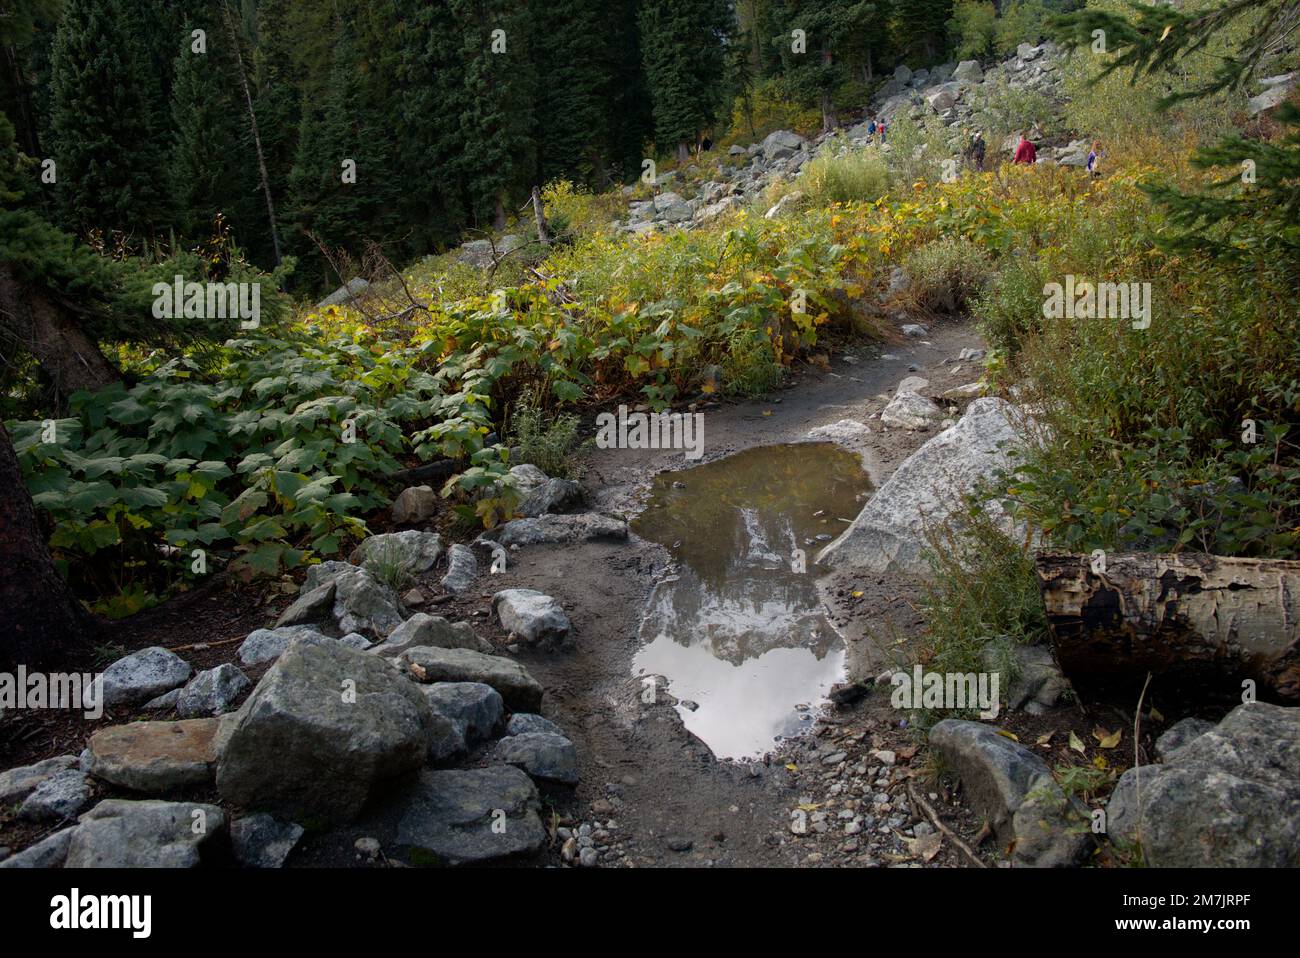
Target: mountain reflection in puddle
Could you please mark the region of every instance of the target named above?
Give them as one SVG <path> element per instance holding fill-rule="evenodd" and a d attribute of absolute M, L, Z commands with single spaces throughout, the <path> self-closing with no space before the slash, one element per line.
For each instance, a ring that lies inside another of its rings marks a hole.
<path fill-rule="evenodd" d="M 858 513 L 870 485 L 855 456 L 829 443 L 758 447 L 693 469 L 656 476 L 647 509 L 632 524 L 638 536 L 664 545 L 677 563 L 676 573 L 655 585 L 641 625 L 642 646 L 633 660 L 633 673 L 664 675 L 680 704 L 678 710 L 686 727 L 722 758 L 754 758 L 768 752 L 778 737 L 793 735 L 844 672 L 844 645 L 822 614 L 812 572 L 793 571 L 795 550 L 802 550 L 805 563 Z"/>

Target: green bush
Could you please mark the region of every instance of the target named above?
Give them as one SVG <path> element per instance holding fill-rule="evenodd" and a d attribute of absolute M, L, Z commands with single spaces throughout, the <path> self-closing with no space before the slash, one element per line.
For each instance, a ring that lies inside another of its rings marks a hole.
<path fill-rule="evenodd" d="M 912 252 L 905 260 L 904 267 L 912 282 L 909 294 L 918 308 L 937 314 L 956 314 L 963 310 L 983 289 L 992 274 L 992 259 L 983 248 L 964 238 L 946 237 L 927 244 Z"/>
<path fill-rule="evenodd" d="M 1044 268 L 1038 261 L 1026 256 L 1015 256 L 1003 264 L 984 289 L 975 298 L 972 304 L 972 313 L 978 322 L 980 331 L 990 346 L 1009 355 L 1015 355 L 1025 337 L 1039 328 L 1042 320 L 1043 287 L 1046 281 Z"/>
<path fill-rule="evenodd" d="M 571 478 L 576 474 L 577 460 L 583 445 L 579 435 L 580 423 L 577 416 L 545 411 L 534 397 L 526 397 L 514 405 L 511 415 L 511 430 L 512 444 L 520 448 L 519 461 L 535 465 L 550 477 Z"/>
<path fill-rule="evenodd" d="M 828 206 L 834 203 L 847 203 L 873 201 L 888 192 L 890 182 L 888 166 L 875 150 L 851 150 L 835 156 L 825 152 L 804 166 L 798 178 L 797 187 L 805 193 L 805 202 L 817 206 Z"/>
<path fill-rule="evenodd" d="M 722 366 L 723 379 L 727 392 L 747 398 L 763 396 L 779 385 L 784 373 L 783 367 L 777 360 L 770 340 L 760 331 L 747 327 L 737 327 L 728 341 L 728 347 Z"/>

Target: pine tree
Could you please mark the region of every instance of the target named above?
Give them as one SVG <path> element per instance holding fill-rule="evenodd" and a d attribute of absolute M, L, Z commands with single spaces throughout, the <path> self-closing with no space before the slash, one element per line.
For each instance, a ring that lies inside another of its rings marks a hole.
<path fill-rule="evenodd" d="M 640 17 L 643 61 L 653 108 L 656 145 L 661 149 L 675 148 L 678 158 L 684 161 L 701 134 L 716 119 L 719 106 L 718 95 L 725 72 L 724 42 L 732 25 L 730 6 L 720 0 L 643 0 Z"/>
<path fill-rule="evenodd" d="M 460 55 L 465 84 L 460 119 L 465 151 L 464 171 L 471 198 L 471 214 L 478 223 L 489 221 L 497 229 L 505 227 L 507 208 L 518 205 L 529 192 L 538 171 L 534 123 L 538 77 L 532 63 L 531 38 L 532 23 L 527 5 L 514 0 L 449 0 L 461 34 Z"/>
<path fill-rule="evenodd" d="M 947 25 L 952 16 L 952 0 L 903 0 L 895 6 L 895 18 L 894 22 L 896 43 L 901 55 L 914 58 L 918 65 L 936 63 L 946 49 L 947 37 Z"/>
<path fill-rule="evenodd" d="M 602 166 L 604 149 L 610 138 L 606 126 L 609 116 L 606 111 L 609 82 L 606 54 L 608 39 L 603 30 L 605 17 L 601 8 L 584 0 L 533 0 L 529 3 L 534 23 L 546 22 L 545 41 L 536 44 L 536 75 L 545 79 L 537 85 L 537 107 L 538 171 L 536 179 L 543 182 L 560 176 L 579 182 L 595 182 L 597 170 Z"/>
<path fill-rule="evenodd" d="M 243 145 L 239 120 L 243 112 L 233 95 L 237 88 L 232 78 L 228 47 L 219 28 L 204 18 L 195 17 L 187 22 L 181 51 L 175 60 L 171 111 L 176 132 L 170 170 L 175 222 L 181 238 L 192 243 L 208 237 L 215 214 L 221 213 L 238 224 L 242 235 L 247 210 Z M 204 29 L 207 43 L 205 52 L 195 52 L 190 30 Z"/>
<path fill-rule="evenodd" d="M 605 105 L 607 142 L 606 153 L 613 180 L 626 183 L 639 174 L 646 147 L 653 137 L 653 118 L 647 81 L 642 62 L 640 28 L 637 15 L 638 0 L 609 0 L 605 5 L 604 35 L 608 37 L 606 69 L 608 81 Z"/>
<path fill-rule="evenodd" d="M 838 121 L 834 99 L 834 92 L 851 77 L 852 54 L 857 53 L 876 9 L 869 0 L 784 0 L 779 9 L 784 26 L 783 34 L 776 39 L 793 91 L 804 97 L 817 100 L 822 112 L 824 132 L 833 129 Z M 796 30 L 803 31 L 797 46 L 795 36 Z"/>
<path fill-rule="evenodd" d="M 460 39 L 450 10 L 443 4 L 426 4 L 416 0 L 402 0 L 397 9 L 404 28 L 397 34 L 396 86 L 400 91 L 394 123 L 397 175 L 405 187 L 400 201 L 404 221 L 411 232 L 408 249 L 418 255 L 456 238 L 468 214 L 468 188 L 465 181 L 464 144 L 460 115 L 465 94 L 459 59 Z"/>
<path fill-rule="evenodd" d="M 52 106 L 50 154 L 57 161 L 58 200 L 65 225 L 76 230 L 100 229 L 107 233 L 116 230 L 145 239 L 163 230 L 169 223 L 165 150 L 169 122 L 163 112 L 160 78 L 151 65 L 134 7 L 122 0 L 68 0 L 55 41 L 52 59 Z"/>

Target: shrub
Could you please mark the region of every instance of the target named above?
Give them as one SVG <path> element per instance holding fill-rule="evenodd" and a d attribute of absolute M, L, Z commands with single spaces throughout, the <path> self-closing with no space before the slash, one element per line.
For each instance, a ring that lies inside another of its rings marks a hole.
<path fill-rule="evenodd" d="M 910 293 L 917 307 L 932 313 L 956 314 L 965 308 L 983 289 L 992 272 L 991 258 L 987 252 L 968 239 L 947 237 L 918 248 L 906 258 L 904 266 L 912 281 Z"/>
<path fill-rule="evenodd" d="M 525 398 L 515 404 L 511 414 L 512 444 L 520 447 L 519 462 L 534 464 L 550 477 L 572 478 L 576 470 L 576 461 L 583 445 L 579 436 L 579 417 L 569 414 L 557 414 L 545 412 L 534 396 Z"/>
<path fill-rule="evenodd" d="M 1046 619 L 1034 565 L 1033 553 L 1027 543 L 1014 541 L 1005 529 L 1003 521 L 974 505 L 927 531 L 927 559 L 934 574 L 923 597 L 932 667 L 940 671 L 977 671 L 983 668 L 985 648 L 996 637 L 1007 637 L 1014 643 L 1035 644 L 1046 636 Z"/>
<path fill-rule="evenodd" d="M 762 332 L 748 327 L 737 327 L 728 340 L 728 348 L 722 366 L 723 378 L 727 391 L 748 398 L 765 395 L 779 384 L 783 375 L 783 368 L 777 359 L 771 342 Z"/>
<path fill-rule="evenodd" d="M 972 312 L 986 341 L 994 348 L 1010 355 L 1015 355 L 1025 337 L 1039 328 L 1042 318 L 1043 288 L 1045 281 L 1045 268 L 1036 260 L 1027 256 L 1016 256 L 1003 264 L 984 289 L 976 296 L 972 305 Z"/>
<path fill-rule="evenodd" d="M 888 192 L 890 182 L 888 166 L 875 150 L 854 150 L 835 155 L 824 153 L 804 166 L 797 181 L 798 188 L 804 192 L 806 202 L 816 206 L 828 206 L 834 203 L 846 203 L 873 201 Z"/>

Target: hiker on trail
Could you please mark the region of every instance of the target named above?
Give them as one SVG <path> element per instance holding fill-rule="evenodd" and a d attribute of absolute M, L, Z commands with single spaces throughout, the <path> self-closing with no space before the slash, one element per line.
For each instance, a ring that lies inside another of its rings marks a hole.
<path fill-rule="evenodd" d="M 886 124 L 882 117 L 878 122 L 878 127 L 877 127 L 880 137 L 880 142 L 883 144 L 886 140 Z"/>
<path fill-rule="evenodd" d="M 1100 152 L 1099 141 L 1093 141 L 1091 149 L 1087 157 L 1086 168 L 1088 173 L 1094 177 L 1099 176 L 1098 163 L 1099 165 Z"/>
<path fill-rule="evenodd" d="M 979 130 L 977 130 L 971 134 L 971 141 L 968 148 L 967 153 L 968 160 L 975 169 L 982 172 L 984 168 L 985 148 L 985 143 Z"/>
<path fill-rule="evenodd" d="M 867 129 L 867 135 L 869 139 L 874 137 L 877 131 L 877 124 L 875 119 L 873 118 L 870 122 Z"/>
<path fill-rule="evenodd" d="M 1022 132 L 1019 141 L 1013 157 L 1013 163 L 1032 165 L 1036 163 L 1036 150 L 1032 142 L 1031 143 Z"/>

